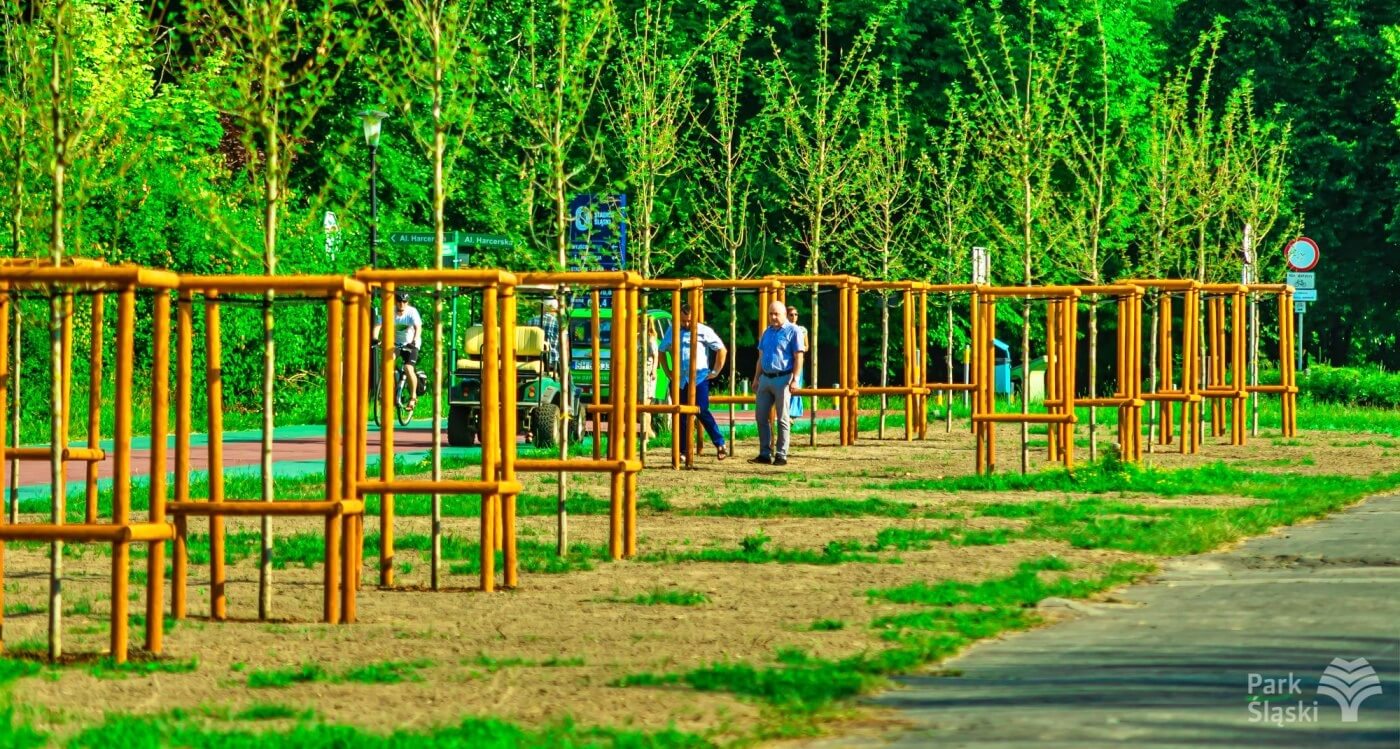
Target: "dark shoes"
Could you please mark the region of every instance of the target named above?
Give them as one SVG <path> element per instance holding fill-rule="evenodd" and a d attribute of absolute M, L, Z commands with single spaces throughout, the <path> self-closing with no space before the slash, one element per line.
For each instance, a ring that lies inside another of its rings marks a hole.
<path fill-rule="evenodd" d="M 772 465 L 777 466 L 784 466 L 788 464 L 788 460 L 784 457 L 777 457 L 772 460 Z"/>
<path fill-rule="evenodd" d="M 771 464 L 774 462 L 769 456 L 760 455 L 754 458 L 753 458 L 748 461 L 749 463 L 758 464 Z"/>

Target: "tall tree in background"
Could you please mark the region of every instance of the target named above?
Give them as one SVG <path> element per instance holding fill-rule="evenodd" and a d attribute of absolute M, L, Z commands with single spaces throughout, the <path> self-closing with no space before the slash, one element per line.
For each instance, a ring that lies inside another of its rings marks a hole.
<path fill-rule="evenodd" d="M 1064 86 L 1075 77 L 1077 63 L 1074 46 L 1075 28 L 1061 25 L 1042 12 L 1033 0 L 1025 7 L 1024 27 L 1015 31 L 1000 2 L 993 2 L 990 30 L 984 37 L 967 14 L 957 29 L 974 85 L 976 117 L 983 134 L 978 157 L 993 177 L 989 184 L 990 198 L 986 203 L 988 224 L 999 243 L 1019 250 L 1022 284 L 1033 285 L 1043 270 L 1036 260 L 1063 239 L 1064 226 L 1054 220 L 1055 167 L 1061 160 L 1070 133 L 1069 118 L 1060 103 Z M 1029 299 L 1022 304 L 1022 413 L 1028 413 L 1030 404 L 1031 306 Z M 1021 424 L 1021 472 L 1029 472 L 1029 424 Z"/>
<path fill-rule="evenodd" d="M 554 246 L 556 269 L 565 270 L 568 264 L 569 210 L 570 195 L 590 168 L 602 159 L 603 132 L 591 115 L 618 23 L 613 0 L 520 0 L 518 33 L 504 44 L 503 74 L 497 80 L 497 98 L 513 117 L 517 126 L 509 131 L 519 150 L 527 156 L 526 176 L 531 183 L 525 208 L 528 217 L 534 214 L 536 196 L 550 210 L 549 234 L 540 236 Z M 562 557 L 567 551 L 567 472 L 557 476 L 557 553 Z M 568 352 L 568 325 L 560 325 L 559 351 Z M 561 460 L 568 457 L 568 438 L 558 439 Z M 569 414 L 565 410 L 558 434 L 567 436 Z M 562 392 L 569 392 L 569 367 L 563 367 Z M 561 314 L 568 314 L 564 304 L 560 304 Z"/>
<path fill-rule="evenodd" d="M 305 136 L 319 111 L 331 97 L 344 67 L 338 64 L 356 52 L 364 38 L 350 15 L 354 7 L 345 0 L 319 0 L 309 5 L 291 0 L 234 0 L 230 2 L 199 2 L 186 5 L 185 29 L 198 53 L 196 65 L 222 70 L 221 85 L 209 88 L 215 104 L 234 124 L 249 158 L 244 165 L 250 180 L 258 186 L 261 197 L 260 254 L 265 275 L 276 275 L 282 214 L 287 203 L 289 176 L 294 160 L 310 146 Z M 272 445 L 275 427 L 274 390 L 276 371 L 273 294 L 269 291 L 263 304 L 263 351 L 261 473 L 261 500 L 274 500 Z M 271 617 L 271 519 L 264 515 L 261 527 L 262 550 L 259 579 L 259 618 Z M 224 230 L 226 241 L 241 243 L 240 234 L 217 209 L 209 214 Z"/>
<path fill-rule="evenodd" d="M 379 15 L 393 32 L 374 73 L 390 101 L 403 113 L 410 133 L 429 161 L 432 174 L 431 208 L 434 239 L 434 267 L 442 270 L 448 193 L 446 174 L 454 170 L 472 129 L 479 84 L 480 62 L 470 31 L 475 5 L 457 0 L 404 0 L 392 4 L 378 0 Z M 433 331 L 434 353 L 432 399 L 432 479 L 441 480 L 442 410 L 446 340 L 444 336 L 444 286 L 438 282 L 433 295 Z M 440 528 L 442 508 L 440 494 L 431 494 L 432 541 L 430 575 L 432 589 L 439 588 L 442 553 Z"/>

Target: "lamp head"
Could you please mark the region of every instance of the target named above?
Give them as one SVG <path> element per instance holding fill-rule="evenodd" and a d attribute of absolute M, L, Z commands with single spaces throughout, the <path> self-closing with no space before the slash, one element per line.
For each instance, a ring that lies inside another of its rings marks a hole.
<path fill-rule="evenodd" d="M 389 116 L 389 113 L 373 109 L 366 109 L 360 113 L 366 142 L 369 147 L 377 148 L 383 119 Z"/>

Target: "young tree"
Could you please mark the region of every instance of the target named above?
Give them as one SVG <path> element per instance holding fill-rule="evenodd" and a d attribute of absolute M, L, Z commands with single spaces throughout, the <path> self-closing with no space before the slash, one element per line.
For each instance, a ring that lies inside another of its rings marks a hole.
<path fill-rule="evenodd" d="M 980 205 L 979 181 L 971 161 L 975 153 L 974 140 L 977 136 L 961 93 L 951 88 L 947 93 L 948 106 L 945 125 L 931 133 L 929 151 L 921 154 L 918 164 L 927 219 L 924 223 L 926 241 L 919 242 L 921 261 L 931 268 L 939 268 L 945 284 L 965 282 L 971 246 L 978 234 L 977 217 Z M 948 383 L 955 382 L 954 355 L 957 345 L 957 328 L 953 294 L 949 294 L 946 309 L 945 377 Z M 947 432 L 952 430 L 952 391 L 949 391 L 945 418 Z"/>
<path fill-rule="evenodd" d="M 553 245 L 555 266 L 562 271 L 568 267 L 569 197 L 587 171 L 601 159 L 604 140 L 592 112 L 618 22 L 613 0 L 519 0 L 518 15 L 499 9 L 519 29 L 500 52 L 507 61 L 503 74 L 495 78 L 499 103 L 513 115 L 516 125 L 508 134 L 529 163 L 524 170 L 532 188 L 527 193 L 526 213 L 533 215 L 536 196 L 550 209 L 549 235 L 538 235 Z M 558 512 L 557 551 L 562 557 L 567 551 L 567 472 L 558 474 Z M 568 352 L 568 325 L 560 325 L 559 350 Z M 568 439 L 559 439 L 560 459 L 568 457 Z M 564 367 L 562 390 L 569 392 L 568 367 Z M 567 434 L 569 414 L 565 411 L 561 434 Z"/>
<path fill-rule="evenodd" d="M 913 162 L 906 91 L 897 66 L 887 84 L 878 65 L 872 65 L 867 73 L 868 104 L 866 118 L 856 146 L 857 166 L 853 180 L 863 208 L 856 218 L 853 234 L 854 243 L 869 259 L 861 262 L 860 272 L 871 272 L 882 281 L 907 277 L 906 256 L 918 216 L 915 204 L 920 188 L 916 181 L 919 175 Z M 890 367 L 889 344 L 890 309 L 888 292 L 881 292 L 881 387 L 887 387 Z M 880 438 L 884 439 L 888 397 L 882 393 L 878 429 Z M 913 350 L 905 350 L 902 356 L 912 356 Z"/>
<path fill-rule="evenodd" d="M 794 70 L 773 41 L 774 58 L 767 68 L 764 84 L 767 113 L 775 121 L 771 173 L 786 195 L 792 227 L 790 249 L 805 257 L 802 265 L 807 275 L 823 274 L 848 262 L 851 246 L 841 241 L 848 236 L 858 203 L 849 192 L 856 163 L 861 111 L 865 98 L 866 68 L 880 24 L 880 16 L 873 17 L 849 48 L 838 56 L 831 43 L 831 10 L 829 0 L 822 0 L 818 11 L 816 32 L 813 37 L 815 67 L 805 79 Z M 811 296 L 811 338 L 814 343 L 819 337 L 818 292 L 814 286 Z M 818 355 L 809 357 L 812 385 L 819 382 Z M 816 423 L 813 419 L 810 440 L 815 441 Z"/>
<path fill-rule="evenodd" d="M 309 147 L 305 134 L 332 94 L 346 60 L 359 49 L 363 36 L 352 18 L 353 5 L 347 0 L 316 0 L 308 4 L 291 0 L 236 0 L 220 3 L 212 0 L 186 5 L 185 29 L 196 51 L 196 66 L 222 69 L 224 85 L 209 90 L 214 105 L 230 119 L 249 157 L 244 166 L 250 181 L 260 189 L 260 248 L 239 247 L 261 256 L 264 274 L 276 275 L 279 258 L 278 245 L 283 232 L 280 223 L 289 198 L 289 176 L 295 159 Z M 272 448 L 275 424 L 273 388 L 276 378 L 276 349 L 274 337 L 274 293 L 267 293 L 263 307 L 263 371 L 262 386 L 261 499 L 271 501 L 274 496 Z M 266 516 L 262 520 L 262 550 L 259 581 L 259 618 L 271 617 L 271 520 Z M 238 231 L 216 209 L 210 213 L 229 241 L 242 245 Z"/>
<path fill-rule="evenodd" d="M 1095 75 L 1096 88 L 1080 94 L 1066 92 L 1063 101 L 1071 127 L 1064 156 L 1065 169 L 1069 177 L 1067 189 L 1059 195 L 1059 209 L 1072 240 L 1054 245 L 1056 259 L 1082 281 L 1091 285 L 1103 285 L 1111 247 L 1105 247 L 1105 232 L 1110 230 L 1128 192 L 1125 183 L 1124 145 L 1128 128 L 1127 122 L 1115 113 L 1112 93 L 1110 56 L 1101 15 L 1096 15 L 1094 39 L 1098 46 Z M 1097 398 L 1098 336 L 1098 295 L 1091 295 L 1089 302 L 1088 333 L 1089 398 Z M 1090 410 L 1090 461 L 1097 460 L 1097 408 Z"/>
<path fill-rule="evenodd" d="M 1059 104 L 1062 88 L 1074 79 L 1077 63 L 1073 41 L 1077 30 L 1053 21 L 1033 0 L 1025 7 L 1024 31 L 1015 32 L 999 1 L 993 2 L 988 49 L 968 14 L 958 26 L 958 35 L 964 49 L 975 92 L 976 116 L 983 133 L 979 156 L 992 175 L 986 215 L 993 234 L 1001 244 L 1019 249 L 1023 285 L 1034 285 L 1039 272 L 1035 259 L 1061 241 L 1066 228 L 1054 220 L 1053 205 L 1057 189 L 1054 178 L 1055 166 L 1061 162 L 1070 130 L 1067 114 Z M 1031 306 L 1029 299 L 1022 304 L 1022 413 L 1029 412 Z M 1021 424 L 1021 472 L 1029 471 L 1029 425 Z M 1042 23 L 1050 28 L 1042 32 Z"/>
<path fill-rule="evenodd" d="M 431 207 L 434 236 L 434 268 L 442 270 L 446 219 L 445 213 L 449 184 L 445 175 L 453 172 L 472 132 L 481 66 L 470 31 L 475 5 L 454 0 L 404 0 L 394 3 L 378 0 L 378 12 L 393 33 L 372 73 L 391 103 L 402 112 L 410 134 L 429 161 L 432 175 Z M 433 301 L 432 470 L 432 480 L 442 479 L 442 399 L 445 367 L 444 288 L 441 282 L 435 286 Z M 439 588 L 441 563 L 441 494 L 431 494 L 432 540 L 430 575 L 432 589 Z M 392 566 L 380 571 L 392 581 Z"/>
<path fill-rule="evenodd" d="M 692 110 L 696 157 L 693 190 L 697 206 L 694 214 L 703 234 L 699 244 L 718 267 L 726 269 L 729 278 L 746 278 L 755 272 L 760 258 L 752 249 L 749 237 L 753 219 L 752 203 L 768 122 L 763 116 L 744 122 L 740 114 L 744 101 L 746 76 L 751 70 L 744 53 L 752 33 L 751 4 L 743 4 L 725 31 L 714 36 L 705 54 L 703 69 L 709 94 L 696 94 L 700 104 Z M 737 315 L 730 314 L 729 339 L 731 346 L 737 343 Z M 729 289 L 729 309 L 738 309 L 738 291 Z M 730 404 L 730 443 L 734 442 L 734 404 Z M 738 378 L 730 376 L 730 396 L 734 396 Z"/>

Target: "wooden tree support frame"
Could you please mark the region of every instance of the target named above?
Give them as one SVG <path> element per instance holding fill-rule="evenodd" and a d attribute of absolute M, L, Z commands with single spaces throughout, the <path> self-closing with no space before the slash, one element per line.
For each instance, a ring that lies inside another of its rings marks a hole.
<path fill-rule="evenodd" d="M 1121 460 L 1140 463 L 1143 457 L 1142 424 L 1142 410 L 1146 403 L 1143 397 L 1141 365 L 1142 359 L 1142 311 L 1143 291 L 1141 287 L 1128 284 L 1116 285 L 1078 286 L 1081 303 L 1087 295 L 1105 297 L 1115 302 L 1116 322 L 1115 392 L 1111 396 L 1094 398 L 1075 398 L 1076 406 L 1117 408 L 1118 440 Z"/>
<path fill-rule="evenodd" d="M 1158 321 L 1156 334 L 1158 384 L 1141 395 L 1145 401 L 1161 403 L 1157 445 L 1170 445 L 1174 437 L 1173 404 L 1181 403 L 1182 434 L 1179 444 L 1181 454 L 1197 454 L 1201 440 L 1202 382 L 1200 317 L 1202 284 L 1194 280 L 1160 279 L 1129 279 L 1118 283 L 1136 286 L 1156 294 Z M 1177 295 L 1182 301 L 1181 365 L 1178 371 L 1175 361 L 1173 324 L 1174 308 L 1173 299 Z M 1175 384 L 1178 375 L 1181 385 Z"/>
<path fill-rule="evenodd" d="M 513 588 L 519 583 L 515 526 L 516 501 L 522 487 L 517 479 L 517 383 L 514 345 L 503 345 L 503 341 L 515 342 L 517 275 L 500 270 L 437 270 L 360 270 L 355 277 L 371 289 L 379 289 L 382 320 L 393 320 L 395 292 L 401 287 L 420 286 L 480 290 L 483 332 L 480 430 L 481 456 L 480 480 L 401 480 L 395 478 L 394 377 L 396 352 L 393 346 L 382 346 L 379 404 L 383 417 L 380 436 L 380 476 L 370 480 L 366 470 L 369 397 L 368 387 L 356 387 L 357 417 L 355 500 L 374 493 L 381 497 L 380 586 L 394 588 L 395 493 L 464 494 L 480 496 L 480 590 L 492 593 L 496 588 L 495 550 L 502 550 L 504 585 Z M 348 355 L 358 372 L 355 383 L 368 383 L 372 359 L 369 346 L 362 343 Z M 361 312 L 361 327 L 368 335 L 370 319 L 369 304 Z"/>
<path fill-rule="evenodd" d="M 361 391 L 359 371 L 349 353 L 359 350 L 369 338 L 363 311 L 370 302 L 364 283 L 339 276 L 181 276 L 178 309 L 176 381 L 177 385 L 175 499 L 166 508 L 175 523 L 171 607 L 175 620 L 187 618 L 189 518 L 209 517 L 210 557 L 210 618 L 218 622 L 228 618 L 225 517 L 323 517 L 325 525 L 323 620 L 329 624 L 354 622 L 365 505 L 353 492 L 361 459 L 354 426 L 362 418 L 361 399 L 345 396 Z M 262 296 L 270 292 L 308 300 L 323 300 L 326 308 L 325 347 L 326 414 L 324 498 L 298 502 L 226 497 L 223 464 L 223 357 L 221 308 L 233 295 Z M 202 307 L 205 315 L 205 387 L 208 405 L 208 498 L 196 500 L 190 496 L 191 420 L 192 394 L 198 385 L 193 363 L 195 305 Z"/>
<path fill-rule="evenodd" d="M 1299 389 L 1296 382 L 1295 320 L 1293 307 L 1294 297 L 1294 288 L 1284 284 L 1251 284 L 1244 287 L 1250 297 L 1271 296 L 1276 297 L 1279 322 L 1277 355 L 1281 381 L 1275 385 L 1266 385 L 1253 381 L 1244 389 L 1251 394 L 1276 394 L 1280 396 L 1281 434 L 1284 438 L 1297 437 L 1297 402 Z"/>
<path fill-rule="evenodd" d="M 1042 287 L 980 287 L 977 292 L 978 306 L 973 319 L 973 366 L 977 388 L 974 392 L 972 420 L 976 437 L 976 472 L 982 475 L 995 472 L 995 428 L 998 423 L 1029 424 L 1046 424 L 1052 460 L 1059 461 L 1068 469 L 1073 468 L 1075 409 L 1074 387 L 1076 362 L 1077 316 L 1074 312 L 1081 292 L 1075 287 L 1046 286 Z M 998 300 L 1003 298 L 1045 301 L 1047 310 L 1047 326 L 1046 413 L 996 413 L 994 380 L 996 309 Z"/>
<path fill-rule="evenodd" d="M 129 656 L 129 606 L 128 587 L 131 543 L 148 544 L 146 592 L 146 650 L 159 655 L 163 646 L 164 542 L 173 537 L 173 529 L 166 521 L 166 433 L 168 399 L 171 292 L 180 284 L 175 274 L 126 266 L 112 267 L 82 263 L 70 265 L 8 262 L 0 265 L 0 416 L 4 416 L 11 379 L 9 333 L 11 308 L 16 292 L 34 292 L 59 299 L 65 313 L 61 350 L 65 403 L 71 393 L 72 314 L 75 295 L 87 295 L 94 303 L 94 357 L 101 357 L 101 308 L 106 294 L 116 294 L 114 465 L 112 513 L 110 523 L 99 522 L 95 500 L 95 463 L 88 463 L 88 506 L 84 524 L 66 524 L 62 479 L 65 461 L 76 459 L 78 454 L 66 445 L 68 416 L 62 415 L 64 427 L 47 448 L 58 482 L 51 522 L 40 524 L 12 524 L 0 526 L 0 588 L 3 592 L 3 542 L 9 540 L 48 541 L 55 544 L 54 552 L 61 557 L 61 542 L 112 544 L 110 635 L 110 658 L 122 664 Z M 149 509 L 145 522 L 132 519 L 132 451 L 136 294 L 153 293 Z M 61 658 L 61 579 L 50 579 L 50 658 Z M 100 399 L 89 399 L 89 437 L 94 437 Z M 100 364 L 90 383 L 91 392 L 102 394 Z M 0 435 L 0 452 L 4 452 L 6 438 Z"/>
<path fill-rule="evenodd" d="M 922 290 L 921 315 L 925 319 L 924 328 L 927 333 L 927 299 L 929 294 L 942 294 L 948 297 L 947 322 L 951 329 L 955 319 L 953 299 L 957 296 L 967 294 L 969 304 L 968 325 L 974 325 L 978 315 L 980 298 L 979 290 L 986 287 L 973 284 L 926 284 Z M 967 381 L 962 383 L 954 382 L 951 373 L 945 372 L 948 377 L 947 382 L 925 382 L 925 387 L 928 392 L 943 392 L 948 400 L 947 421 L 948 432 L 951 432 L 952 418 L 951 414 L 953 397 L 955 392 L 976 393 L 978 389 L 977 370 L 969 365 Z M 926 437 L 927 425 L 926 420 L 920 435 Z M 951 349 L 946 354 L 949 362 L 954 355 Z M 927 344 L 927 334 L 921 344 L 926 350 Z"/>
<path fill-rule="evenodd" d="M 878 385 L 866 386 L 855 384 L 857 406 L 861 395 L 899 395 L 905 397 L 905 418 L 904 441 L 913 441 L 916 434 L 922 436 L 926 430 L 926 398 L 930 391 L 926 384 L 927 327 L 926 284 L 914 281 L 858 281 L 856 285 L 857 295 L 855 299 L 858 306 L 860 292 L 879 292 L 883 297 L 890 291 L 898 292 L 901 299 L 901 323 L 900 338 L 903 350 L 901 380 L 897 385 Z M 859 351 L 858 325 L 854 331 L 857 336 L 851 346 Z M 881 414 L 885 411 L 882 400 Z"/>
<path fill-rule="evenodd" d="M 811 295 L 811 304 L 807 364 L 810 375 L 804 386 L 793 390 L 793 395 L 813 397 L 809 435 L 809 445 L 815 445 L 817 398 L 830 397 L 836 400 L 839 408 L 839 445 L 844 446 L 854 445 L 858 437 L 859 391 L 857 387 L 858 351 L 859 310 L 856 296 L 862 279 L 847 275 L 778 275 L 768 277 L 782 284 L 776 300 L 786 303 L 788 292 L 796 288 L 807 289 Z M 821 287 L 831 287 L 837 292 L 839 301 L 838 358 L 838 386 L 830 388 L 819 387 L 819 357 L 820 327 L 818 312 Z M 766 303 L 762 325 L 766 327 Z"/>
<path fill-rule="evenodd" d="M 1226 435 L 1226 410 L 1229 414 L 1229 445 L 1245 445 L 1247 439 L 1246 322 L 1247 288 L 1239 284 L 1206 284 L 1201 287 L 1206 316 L 1206 356 L 1207 370 L 1201 395 L 1211 404 L 1211 432 L 1216 438 Z"/>
<path fill-rule="evenodd" d="M 700 409 L 695 404 L 698 339 L 691 335 L 690 367 L 687 376 L 686 397 L 682 400 L 679 377 L 671 377 L 667 403 L 645 403 L 650 392 L 639 392 L 640 404 L 636 407 L 644 420 L 655 414 L 669 415 L 671 432 L 671 468 L 676 469 L 693 464 L 696 445 L 694 441 L 687 441 L 688 448 L 683 455 L 679 438 L 682 429 L 689 429 Z M 642 298 L 638 311 L 642 318 L 639 322 L 643 327 L 643 361 L 650 356 L 652 342 L 645 340 L 649 327 L 645 314 L 649 293 L 668 293 L 673 326 L 680 324 L 682 303 L 691 307 L 694 323 L 702 323 L 705 318 L 701 280 L 697 279 L 652 279 L 639 282 Z M 612 406 L 603 403 L 600 397 L 599 353 L 601 349 L 598 333 L 599 289 L 591 292 L 592 317 L 593 399 L 587 410 L 593 419 L 595 435 L 601 434 L 601 418 Z M 682 358 L 680 335 L 673 335 L 669 351 L 657 351 L 657 357 L 670 355 L 673 373 L 677 371 Z M 594 458 L 599 459 L 601 446 L 596 436 L 594 442 Z M 659 357 L 656 366 L 660 369 Z M 643 378 L 649 384 L 651 379 Z"/>
<path fill-rule="evenodd" d="M 566 285 L 585 290 L 594 306 L 593 320 L 597 320 L 598 291 L 612 291 L 612 332 L 610 342 L 609 398 L 606 404 L 598 403 L 608 409 L 609 436 L 607 456 L 569 459 L 514 459 L 514 469 L 521 472 L 610 473 L 609 551 L 614 560 L 634 557 L 637 552 L 637 476 L 642 469 L 639 450 L 640 387 L 642 334 L 640 327 L 645 317 L 640 314 L 642 279 L 637 273 L 622 271 L 580 271 L 576 272 L 530 272 L 515 274 L 521 285 Z M 509 585 L 514 586 L 514 542 L 515 498 L 513 493 L 507 500 L 503 533 L 512 545 L 506 571 Z M 515 419 L 514 388 L 514 366 L 510 368 L 511 404 L 508 420 Z M 513 456 L 515 449 L 513 421 L 510 438 L 505 444 L 506 452 Z M 595 355 L 598 350 L 595 336 Z"/>

